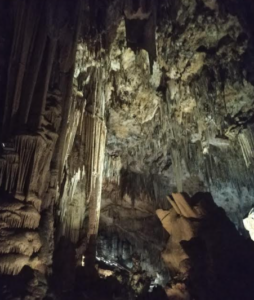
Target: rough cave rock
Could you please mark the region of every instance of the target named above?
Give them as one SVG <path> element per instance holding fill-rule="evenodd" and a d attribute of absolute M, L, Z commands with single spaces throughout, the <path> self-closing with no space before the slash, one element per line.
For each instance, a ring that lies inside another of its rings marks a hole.
<path fill-rule="evenodd" d="M 19 300 L 87 299 L 92 300 L 122 299 L 245 300 L 253 299 L 254 257 L 253 231 L 254 179 L 254 0 L 65 0 L 0 0 L 0 299 Z"/>

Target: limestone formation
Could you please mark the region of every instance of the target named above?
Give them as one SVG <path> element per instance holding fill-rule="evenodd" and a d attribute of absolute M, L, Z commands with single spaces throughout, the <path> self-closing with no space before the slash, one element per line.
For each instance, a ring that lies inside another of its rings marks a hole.
<path fill-rule="evenodd" d="M 226 295 L 233 299 L 239 299 L 240 296 L 246 299 L 251 299 L 250 294 L 246 291 L 247 285 L 250 289 L 251 284 L 248 273 L 253 271 L 254 265 L 245 261 L 252 260 L 253 254 L 247 242 L 242 238 L 221 209 L 215 205 L 210 195 L 206 193 L 199 193 L 191 198 L 186 194 L 174 194 L 168 198 L 173 207 L 169 211 L 157 210 L 157 214 L 163 225 L 170 235 L 166 248 L 162 254 L 163 259 L 174 277 L 170 285 L 166 288 L 166 292 L 169 298 L 191 299 L 192 295 L 196 295 L 201 299 L 223 299 Z M 232 267 L 228 279 L 223 281 L 224 286 L 221 288 L 221 280 L 226 272 L 230 264 Z M 235 276 L 238 277 L 238 285 L 232 286 L 231 282 Z M 236 261 L 238 261 L 237 266 L 233 267 Z M 242 260 L 238 259 L 242 254 Z"/>
<path fill-rule="evenodd" d="M 254 121 L 254 29 L 253 22 L 254 6 L 252 0 L 114 0 L 110 1 L 66 0 L 33 0 L 5 1 L 0 2 L 0 298 L 7 299 L 105 299 L 134 297 L 133 290 L 144 291 L 138 297 L 199 300 L 241 299 L 248 300 L 253 291 L 249 279 L 254 275 L 252 263 L 248 265 L 245 261 L 252 261 L 252 243 L 248 239 L 246 228 L 252 234 L 251 215 L 242 222 L 253 206 Z M 133 253 L 139 253 L 141 270 L 132 276 L 132 290 L 127 279 L 131 271 Z M 121 275 L 102 279 L 97 273 Z M 202 194 L 193 197 L 196 193 L 210 191 L 212 198 Z M 146 279 L 151 278 L 149 290 Z"/>
<path fill-rule="evenodd" d="M 254 239 L 254 224 L 253 209 L 249 212 L 248 216 L 243 220 L 243 221 L 245 229 L 248 231 L 250 236 L 253 241 Z"/>

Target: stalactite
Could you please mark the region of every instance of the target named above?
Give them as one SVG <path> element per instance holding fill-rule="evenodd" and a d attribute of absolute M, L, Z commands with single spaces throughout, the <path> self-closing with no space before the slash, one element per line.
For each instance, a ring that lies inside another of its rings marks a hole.
<path fill-rule="evenodd" d="M 38 27 L 38 23 L 40 19 L 38 16 L 40 12 L 41 4 L 38 6 L 33 3 L 29 2 L 24 4 L 18 4 L 18 7 L 15 7 L 14 37 L 12 42 L 11 59 L 10 58 L 11 63 L 9 66 L 8 78 L 7 91 L 5 102 L 4 125 L 6 129 L 4 136 L 7 138 L 14 126 L 14 122 L 20 105 L 20 100 L 22 92 L 22 87 L 27 63 L 30 58 L 31 51 L 29 51 L 33 46 L 34 41 L 34 37 Z"/>
<path fill-rule="evenodd" d="M 40 261 L 36 258 L 32 258 L 32 260 L 29 256 L 18 254 L 11 254 L 7 255 L 1 255 L 0 258 L 0 274 L 15 275 L 19 274 L 23 267 L 25 266 L 29 266 L 33 269 L 35 269 L 40 265 Z"/>
<path fill-rule="evenodd" d="M 250 167 L 254 160 L 254 126 L 247 126 L 249 127 L 245 129 L 240 132 L 238 136 L 238 140 L 241 147 L 242 153 L 247 167 Z"/>
<path fill-rule="evenodd" d="M 177 189 L 180 193 L 183 189 L 182 180 L 183 176 L 182 171 L 182 165 L 180 152 L 178 149 L 174 149 L 174 147 L 171 152 L 172 158 L 172 163 L 173 165 L 175 178 Z"/>
<path fill-rule="evenodd" d="M 70 116 L 70 121 L 67 133 L 66 142 L 67 146 L 64 151 L 65 155 L 67 177 L 63 194 L 60 200 L 61 220 L 61 228 L 59 234 L 70 238 L 72 242 L 77 242 L 79 238 L 85 215 L 85 210 L 87 195 L 86 188 L 84 191 L 80 191 L 80 187 L 82 186 L 82 182 L 86 182 L 86 172 L 84 164 L 85 164 L 86 154 L 84 149 L 87 142 L 86 137 L 86 127 L 84 113 L 84 109 L 86 101 L 82 99 L 76 99 L 76 102 L 73 108 L 74 110 L 73 116 Z M 77 195 L 78 191 L 82 193 L 82 195 Z M 75 147 L 78 142 L 79 148 Z"/>
<path fill-rule="evenodd" d="M 36 145 L 36 138 L 32 136 L 18 136 L 15 140 L 15 148 L 19 154 L 20 161 L 19 164 L 18 177 L 16 191 L 16 197 L 18 197 L 22 201 L 25 197 L 24 190 L 25 186 L 25 182 L 27 179 L 29 169 L 31 161 L 32 161 Z"/>
<path fill-rule="evenodd" d="M 14 153 L 6 153 L 0 161 L 0 174 L 1 186 L 5 185 L 5 190 L 12 192 L 16 189 L 16 197 L 23 201 L 29 192 L 34 193 L 39 191 L 40 196 L 45 190 L 45 183 L 44 176 L 47 176 L 47 173 L 50 167 L 50 163 L 57 135 L 49 137 L 46 139 L 40 136 L 34 136 L 24 135 L 15 137 Z M 44 185 L 39 185 L 39 183 L 44 181 Z M 30 194 L 30 202 L 32 198 Z"/>
<path fill-rule="evenodd" d="M 30 171 L 30 177 L 29 181 L 27 185 L 27 195 L 28 193 L 27 199 L 36 199 L 37 197 L 41 200 L 44 195 L 46 190 L 50 175 L 50 166 L 52 159 L 53 153 L 58 136 L 57 134 L 48 132 L 45 137 L 43 136 L 38 136 L 34 153 L 34 155 Z"/>
<path fill-rule="evenodd" d="M 75 59 L 80 31 L 81 23 L 82 1 L 76 0 L 74 8 L 72 17 L 73 27 L 76 30 L 73 32 L 69 29 L 72 33 L 72 45 L 71 50 L 69 54 L 66 59 L 68 62 L 68 64 L 61 64 L 59 71 L 64 73 L 64 76 L 61 77 L 59 84 L 60 88 L 64 91 L 63 95 L 62 114 L 62 119 L 61 124 L 59 130 L 59 137 L 57 141 L 56 147 L 52 163 L 54 169 L 59 170 L 59 177 L 58 179 L 61 183 L 63 173 L 66 155 L 66 147 L 68 147 L 68 140 L 66 141 L 68 126 L 68 120 L 73 111 L 71 111 L 71 104 L 73 100 L 72 94 L 73 86 L 73 80 L 75 72 Z"/>
<path fill-rule="evenodd" d="M 1 255 L 0 258 L 0 274 L 17 275 L 21 270 L 24 266 L 29 264 L 29 256 L 22 255 L 18 254 L 12 254 L 10 255 Z"/>
<path fill-rule="evenodd" d="M 53 150 L 57 135 L 52 135 L 47 137 L 39 135 L 30 136 L 28 135 L 17 136 L 14 140 L 12 152 L 7 153 L 3 156 L 6 162 L 5 179 L 5 190 L 12 192 L 16 191 L 16 198 L 22 201 L 15 200 L 9 197 L 5 200 L 1 200 L 0 211 L 0 219 L 4 227 L 16 229 L 38 229 L 40 222 L 40 217 L 41 199 L 37 197 L 44 195 L 47 181 L 44 176 L 48 173 Z M 14 253 L 20 253 L 27 256 L 26 263 L 19 258 L 11 260 L 2 266 L 2 272 L 6 272 L 16 274 L 20 272 L 23 266 L 28 264 L 27 261 L 32 256 L 38 252 L 41 247 L 41 242 L 38 233 L 29 234 L 29 232 L 15 232 L 13 236 L 9 236 L 7 240 L 5 238 L 0 244 L 0 252 L 6 253 L 6 259 Z M 2 230 L 0 230 L 0 237 L 3 236 Z M 0 260 L 4 257 L 0 254 Z"/>
<path fill-rule="evenodd" d="M 82 1 L 78 0 L 70 6 L 68 0 L 61 4 L 56 1 L 46 1 L 38 3 L 29 0 L 24 2 L 13 2 L 7 5 L 11 16 L 10 21 L 10 55 L 5 57 L 9 66 L 4 94 L 3 114 L 4 118 L 0 123 L 1 139 L 0 178 L 1 195 L 0 204 L 0 273 L 17 275 L 25 265 L 45 274 L 52 262 L 54 225 L 53 208 L 61 182 L 62 168 L 72 148 L 77 129 L 70 133 L 71 137 L 67 136 L 66 131 L 70 117 L 77 128 L 82 111 L 76 109 L 76 115 L 72 115 L 75 100 L 72 96 L 72 87 L 76 47 L 79 36 L 80 18 L 82 10 L 80 5 Z M 42 230 L 40 222 L 42 213 L 42 224 L 44 220 L 45 210 L 49 211 L 48 226 Z M 39 282 L 35 282 L 31 292 L 36 290 L 35 286 L 41 287 Z M 6 235 L 6 230 L 11 230 L 12 234 Z M 40 299 L 40 293 L 33 297 Z M 70 143 L 65 145 L 65 137 Z"/>
<path fill-rule="evenodd" d="M 65 156 L 65 161 L 66 161 L 68 156 L 70 155 L 77 132 L 79 125 L 82 121 L 83 111 L 83 109 L 79 110 L 80 109 L 73 108 L 74 113 L 72 114 L 74 115 L 70 116 L 70 123 L 67 131 L 67 135 L 66 140 L 67 144 Z M 84 103 L 85 105 L 85 102 Z"/>
<path fill-rule="evenodd" d="M 70 178 L 70 182 L 66 182 L 66 188 L 62 198 L 60 206 L 61 210 L 61 229 L 60 234 L 69 238 L 72 242 L 76 243 L 80 236 L 80 231 L 82 227 L 85 215 L 86 203 L 86 195 L 84 192 L 80 195 L 76 193 L 81 193 L 80 188 L 77 188 L 81 183 L 84 179 L 84 173 L 79 168 L 74 175 Z"/>
<path fill-rule="evenodd" d="M 34 229 L 38 228 L 40 220 L 40 215 L 36 209 L 33 206 L 25 205 L 20 202 L 16 202 L 11 205 L 10 205 L 6 203 L 2 203 L 0 209 L 0 220 L 6 223 L 11 227 L 16 228 L 27 228 Z"/>
<path fill-rule="evenodd" d="M 105 180 L 106 180 L 110 182 L 115 183 L 118 185 L 120 185 L 120 173 L 122 166 L 121 157 L 107 154 L 105 154 L 105 158 L 104 175 Z"/>
<path fill-rule="evenodd" d="M 38 80 L 40 80 L 40 86 L 35 91 L 34 100 L 31 106 L 31 110 L 30 117 L 28 121 L 29 125 L 36 130 L 37 130 L 41 127 L 42 117 L 46 105 L 47 93 L 49 86 L 50 78 L 52 70 L 55 55 L 57 44 L 57 40 L 54 40 L 48 39 L 44 54 L 45 57 L 42 63 Z"/>
<path fill-rule="evenodd" d="M 40 250 L 41 246 L 41 243 L 39 235 L 37 232 L 29 231 L 24 231 L 20 233 L 17 233 L 13 232 L 12 234 L 8 233 L 7 236 L 5 235 L 0 236 L 0 253 L 10 254 L 11 253 L 17 253 L 25 255 L 30 257 L 34 254 L 32 253 L 36 253 Z"/>
<path fill-rule="evenodd" d="M 99 222 L 99 218 L 101 203 L 102 176 L 103 174 L 104 154 L 105 148 L 106 134 L 106 130 L 105 126 L 103 122 L 99 121 L 96 125 L 98 131 L 98 135 L 96 135 L 94 156 L 96 156 L 94 160 L 94 166 L 92 167 L 93 171 L 92 175 L 93 179 L 93 183 L 92 187 L 89 212 L 89 225 L 88 236 L 97 235 Z"/>
<path fill-rule="evenodd" d="M 6 153 L 8 154 L 4 154 L 2 159 L 0 159 L 0 185 L 4 187 L 5 190 L 11 192 L 14 190 L 16 182 L 18 169 L 19 163 L 18 155 L 14 153 Z"/>
<path fill-rule="evenodd" d="M 94 267 L 96 250 L 96 240 L 98 232 L 99 221 L 100 215 L 101 201 L 102 183 L 104 162 L 104 158 L 106 138 L 106 128 L 104 122 L 98 117 L 92 116 L 87 114 L 86 118 L 91 121 L 90 132 L 86 133 L 91 137 L 93 143 L 89 144 L 89 148 L 87 152 L 90 156 L 87 161 L 88 172 L 86 172 L 88 178 L 90 182 L 89 187 L 89 215 L 88 234 L 87 232 L 88 240 L 88 245 L 86 251 L 86 264 L 91 267 Z"/>
<path fill-rule="evenodd" d="M 29 60 L 29 66 L 24 78 L 24 84 L 27 88 L 22 92 L 20 108 L 19 115 L 19 124 L 26 124 L 28 120 L 29 115 L 31 106 L 33 101 L 34 92 L 36 87 L 36 84 L 43 57 L 45 47 L 47 38 L 47 32 L 45 29 L 45 23 L 44 25 L 45 19 L 42 17 L 44 13 L 43 11 L 40 18 L 38 18 L 39 24 L 38 29 L 38 33 L 35 39 L 34 44 L 34 49 Z"/>

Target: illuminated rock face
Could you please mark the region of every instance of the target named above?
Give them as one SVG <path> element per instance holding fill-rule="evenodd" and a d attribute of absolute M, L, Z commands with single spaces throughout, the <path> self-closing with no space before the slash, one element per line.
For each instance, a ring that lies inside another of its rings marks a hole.
<path fill-rule="evenodd" d="M 190 295 L 195 295 L 201 299 L 222 299 L 227 296 L 233 299 L 239 299 L 240 296 L 246 299 L 251 299 L 253 290 L 249 276 L 254 270 L 254 264 L 246 261 L 253 261 L 253 246 L 241 237 L 222 209 L 216 206 L 210 194 L 204 193 L 199 193 L 191 198 L 186 194 L 173 194 L 169 200 L 173 207 L 169 211 L 157 210 L 157 214 L 163 226 L 170 235 L 166 248 L 161 255 L 174 276 L 174 280 L 170 288 L 166 288 L 166 292 L 169 297 L 181 297 L 178 299 L 190 299 Z M 237 279 L 238 285 L 231 285 Z M 223 278 L 223 287 L 220 285 Z M 227 274 L 227 280 L 223 277 Z"/>
<path fill-rule="evenodd" d="M 252 240 L 254 241 L 254 223 L 253 208 L 248 215 L 248 217 L 243 220 L 243 223 L 245 228 L 249 233 Z"/>
<path fill-rule="evenodd" d="M 181 284 L 185 286 L 184 281 L 189 277 L 193 266 L 192 258 L 186 250 L 186 245 L 190 244 L 194 241 L 200 239 L 202 223 L 205 219 L 209 219 L 209 215 L 213 214 L 215 210 L 215 206 L 210 198 L 204 195 L 200 197 L 198 202 L 186 194 L 172 194 L 172 197 L 167 197 L 172 207 L 169 211 L 162 210 L 160 209 L 155 212 L 161 221 L 163 226 L 169 234 L 169 239 L 167 243 L 166 248 L 162 253 L 162 257 L 168 267 L 174 275 L 179 277 L 184 282 L 180 282 L 179 290 L 176 285 L 172 287 L 172 290 L 168 289 L 167 292 L 168 295 L 173 294 L 177 291 L 181 295 Z"/>
<path fill-rule="evenodd" d="M 0 52 L 1 70 L 0 80 L 1 90 L 1 105 L 0 139 L 1 145 L 0 168 L 0 250 L 1 298 L 11 299 L 23 295 L 35 299 L 43 299 L 47 291 L 47 285 L 46 278 L 50 273 L 52 266 L 52 258 L 54 246 L 54 206 L 58 197 L 59 183 L 62 176 L 61 169 L 65 152 L 63 145 L 69 143 L 65 128 L 72 105 L 70 101 L 71 96 L 76 50 L 76 44 L 79 26 L 78 22 L 79 1 L 75 1 L 71 7 L 65 0 L 60 10 L 55 1 L 47 1 L 36 5 L 31 0 L 20 3 L 0 3 L 1 25 L 1 48 Z M 2 65 L 3 60 L 7 61 Z"/>
<path fill-rule="evenodd" d="M 151 65 L 148 49 L 140 46 L 142 50 L 135 52 L 135 48 L 128 48 L 128 35 L 130 23 L 119 23 L 114 40 L 110 49 L 110 73 L 112 80 L 107 84 L 110 95 L 108 110 L 108 135 L 106 152 L 111 156 L 120 158 L 123 167 L 135 173 L 162 177 L 166 184 L 164 188 L 169 193 L 176 191 L 185 191 L 192 195 L 199 191 L 211 191 L 217 204 L 223 207 L 234 223 L 243 231 L 242 218 L 250 209 L 251 198 L 254 194 L 251 167 L 253 156 L 253 137 L 252 114 L 254 89 L 252 72 L 247 65 L 252 61 L 249 57 L 251 42 L 246 34 L 251 29 L 245 27 L 241 20 L 246 13 L 231 5 L 231 1 L 223 4 L 216 1 L 174 1 L 170 3 L 162 1 L 161 6 L 157 6 L 156 59 Z M 141 11 L 134 18 L 145 18 Z M 146 17 L 150 17 L 148 8 Z M 133 35 L 139 35 L 133 29 Z M 154 195 L 158 194 L 155 186 Z"/>

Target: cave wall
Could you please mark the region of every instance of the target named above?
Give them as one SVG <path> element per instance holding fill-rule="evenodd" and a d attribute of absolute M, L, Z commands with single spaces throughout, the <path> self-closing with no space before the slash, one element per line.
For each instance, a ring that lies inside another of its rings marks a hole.
<path fill-rule="evenodd" d="M 67 123 L 75 97 L 72 93 L 73 76 L 75 68 L 75 58 L 80 25 L 81 1 L 75 1 L 71 4 L 67 1 L 62 2 L 60 7 L 58 1 L 41 1 L 37 3 L 33 1 L 1 1 L 1 98 L 1 124 L 0 128 L 1 136 L 0 180 L 1 189 L 0 198 L 0 218 L 1 222 L 0 233 L 1 240 L 0 255 L 1 290 L 2 296 L 6 298 L 23 293 L 28 296 L 42 298 L 47 290 L 45 276 L 51 272 L 54 244 L 54 207 L 58 198 L 59 188 L 64 151 L 62 146 L 66 139 Z M 21 278 L 26 278 L 20 288 L 14 289 L 7 285 L 3 288 L 5 280 L 22 273 Z"/>
<path fill-rule="evenodd" d="M 192 195 L 199 191 L 210 191 L 218 205 L 223 207 L 236 226 L 242 231 L 242 220 L 253 204 L 253 112 L 254 98 L 252 2 L 247 0 L 243 3 L 236 0 L 218 1 L 214 0 L 108 1 L 40 1 L 39 5 L 31 0 L 25 1 L 0 1 L 0 139 L 1 145 L 0 168 L 0 274 L 17 275 L 28 265 L 37 274 L 50 275 L 54 248 L 60 249 L 59 273 L 73 282 L 75 274 L 68 274 L 68 268 L 61 269 L 65 248 L 58 245 L 68 245 L 73 270 L 91 241 L 91 253 L 94 259 L 94 238 L 98 233 L 98 224 L 101 219 L 100 230 L 128 236 L 128 241 L 142 250 L 148 244 L 159 253 L 165 244 L 159 222 L 155 218 L 156 209 L 169 209 L 165 196 L 175 191 L 185 191 Z M 34 294 L 36 287 L 26 292 Z M 153 269 L 154 262 L 148 266 Z"/>
<path fill-rule="evenodd" d="M 68 267 L 61 269 L 66 254 L 70 262 L 69 267 L 75 270 L 76 262 L 75 243 L 80 240 L 80 231 L 83 226 L 87 203 L 89 207 L 88 227 L 85 238 L 88 246 L 97 236 L 100 211 L 102 176 L 107 131 L 104 120 L 105 108 L 104 84 L 106 71 L 99 62 L 102 58 L 101 32 L 104 27 L 100 28 L 97 15 L 104 7 L 96 7 L 96 3 L 78 0 L 74 2 L 45 1 L 38 4 L 29 1 L 1 1 L 1 106 L 1 138 L 0 177 L 1 193 L 0 209 L 1 231 L 0 260 L 1 286 L 1 295 L 5 298 L 18 296 L 43 298 L 48 290 L 47 283 L 52 274 L 52 268 L 60 264 L 60 271 L 63 275 L 58 287 L 63 291 L 70 288 L 75 274 L 69 274 Z M 53 250 L 61 248 L 58 258 L 53 257 Z M 87 75 L 89 86 L 84 87 Z M 19 282 L 20 289 L 12 289 Z M 96 256 L 93 251 L 91 259 Z"/>
<path fill-rule="evenodd" d="M 144 180 L 148 183 L 151 177 L 155 178 L 153 192 L 156 198 L 159 189 L 161 202 L 164 195 L 173 191 L 186 191 L 191 194 L 203 190 L 211 191 L 217 203 L 225 209 L 230 217 L 238 227 L 242 228 L 242 219 L 253 204 L 253 179 L 251 168 L 253 161 L 253 73 L 250 68 L 253 45 L 252 30 L 252 21 L 248 14 L 253 8 L 250 2 L 237 6 L 237 2 L 205 1 L 161 1 L 157 8 L 156 47 L 156 59 L 152 64 L 152 73 L 148 52 L 143 48 L 137 53 L 122 42 L 128 30 L 122 23 L 118 29 L 118 34 L 111 50 L 112 102 L 109 106 L 107 151 L 112 156 L 121 156 L 122 168 L 134 172 L 133 181 L 137 174 L 142 174 Z M 156 182 L 159 177 L 162 184 L 158 190 Z M 115 42 L 121 46 L 115 46 Z M 118 49 L 123 45 L 122 50 Z"/>
<path fill-rule="evenodd" d="M 174 193 L 167 198 L 173 207 L 169 210 L 158 209 L 156 212 L 161 221 L 163 226 L 170 235 L 162 256 L 173 277 L 170 284 L 165 288 L 168 299 L 245 299 L 252 299 L 253 291 L 252 279 L 254 270 L 253 259 L 253 243 L 249 240 L 243 238 L 236 229 L 234 225 L 226 215 L 224 210 L 216 205 L 210 193 L 197 193 L 193 197 L 189 197 L 186 193 Z"/>
<path fill-rule="evenodd" d="M 171 128 L 170 136 L 172 164 L 178 191 L 191 189 L 193 180 L 189 181 L 189 178 L 198 177 L 204 186 L 214 194 L 215 201 L 225 209 L 232 219 L 241 226 L 241 220 L 251 204 L 253 195 L 251 170 L 252 134 L 253 87 L 252 74 L 248 71 L 249 53 L 252 47 L 251 23 L 247 23 L 249 18 L 245 17 L 245 24 L 241 23 L 244 12 L 230 10 L 229 6 L 218 1 L 212 3 L 191 1 L 189 4 L 182 2 L 182 6 L 177 6 L 177 2 L 168 7 L 169 12 L 175 16 L 175 20 L 168 23 L 169 31 L 164 33 L 169 35 L 167 40 L 160 35 L 158 44 L 162 55 L 157 59 L 164 68 L 165 98 L 169 112 Z M 234 213 L 240 211 L 240 215 Z M 167 122 L 164 126 L 168 127 Z"/>

